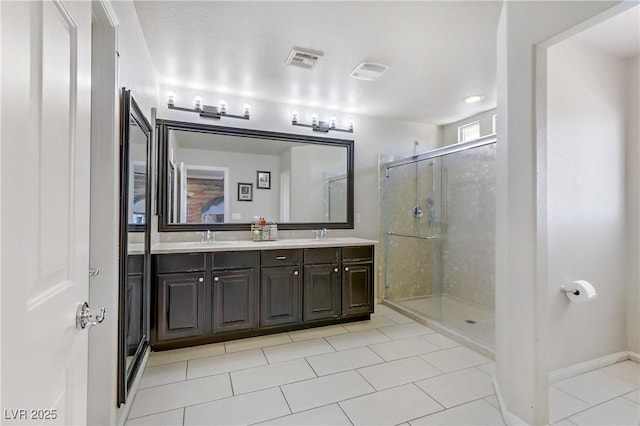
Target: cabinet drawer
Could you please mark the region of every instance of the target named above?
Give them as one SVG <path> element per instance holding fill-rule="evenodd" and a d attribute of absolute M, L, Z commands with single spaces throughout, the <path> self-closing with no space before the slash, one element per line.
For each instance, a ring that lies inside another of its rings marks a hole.
<path fill-rule="evenodd" d="M 256 267 L 258 264 L 258 251 L 235 251 L 233 252 L 213 252 L 213 268 L 216 269 L 244 268 L 249 267 Z"/>
<path fill-rule="evenodd" d="M 343 261 L 352 260 L 373 259 L 373 250 L 374 250 L 373 246 L 355 246 L 351 247 L 343 247 Z"/>
<path fill-rule="evenodd" d="M 155 269 L 156 273 L 184 272 L 199 271 L 205 271 L 205 253 L 186 253 L 184 254 L 168 254 L 155 256 Z"/>
<path fill-rule="evenodd" d="M 304 264 L 317 264 L 338 263 L 340 260 L 340 248 L 308 248 L 304 250 Z"/>
<path fill-rule="evenodd" d="M 283 249 L 281 250 L 265 250 L 261 252 L 261 262 L 263 267 L 279 266 L 292 265 L 298 265 L 301 260 L 301 250 L 297 249 Z"/>

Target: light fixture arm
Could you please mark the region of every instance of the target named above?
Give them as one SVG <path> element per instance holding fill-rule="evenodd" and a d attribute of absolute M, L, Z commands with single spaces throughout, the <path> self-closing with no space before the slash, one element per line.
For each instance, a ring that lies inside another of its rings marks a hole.
<path fill-rule="evenodd" d="M 188 108 L 176 106 L 169 102 L 167 105 L 168 109 L 198 113 L 202 117 L 218 119 L 226 117 L 249 120 L 250 118 L 250 110 L 249 106 L 245 104 L 243 108 L 243 115 L 230 114 L 226 112 L 226 103 L 223 111 L 221 108 L 215 106 L 205 105 L 201 105 L 201 107 Z"/>
<path fill-rule="evenodd" d="M 312 123 L 308 124 L 300 123 L 297 118 L 298 114 L 294 111 L 291 122 L 293 126 L 297 126 L 310 128 L 315 131 L 327 133 L 330 131 L 337 131 L 349 133 L 353 133 L 354 130 L 353 123 L 350 119 L 349 123 L 349 128 L 345 129 L 336 127 L 336 120 L 332 117 L 331 122 L 320 121 L 314 116 Z"/>

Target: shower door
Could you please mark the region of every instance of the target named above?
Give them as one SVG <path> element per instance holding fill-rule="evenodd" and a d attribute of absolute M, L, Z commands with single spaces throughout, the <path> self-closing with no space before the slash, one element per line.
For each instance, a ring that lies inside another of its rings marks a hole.
<path fill-rule="evenodd" d="M 386 298 L 422 315 L 441 320 L 442 314 L 441 296 L 442 291 L 441 266 L 442 247 L 440 237 L 441 199 L 440 158 L 434 158 L 391 167 L 387 171 L 385 196 L 386 200 L 386 279 L 385 288 Z"/>

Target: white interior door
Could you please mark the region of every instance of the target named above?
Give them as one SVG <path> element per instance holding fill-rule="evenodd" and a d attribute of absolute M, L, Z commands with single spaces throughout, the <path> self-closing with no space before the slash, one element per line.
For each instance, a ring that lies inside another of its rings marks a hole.
<path fill-rule="evenodd" d="M 3 423 L 86 424 L 88 331 L 76 329 L 75 319 L 77 306 L 88 299 L 89 214 L 91 2 L 47 1 L 40 2 L 1 2 L 1 113 L 2 119 L 1 144 L 2 328 L 2 393 Z"/>
<path fill-rule="evenodd" d="M 180 198 L 180 219 L 179 223 L 187 223 L 187 199 L 188 195 L 187 190 L 187 170 L 183 162 L 180 162 L 179 171 L 179 182 L 180 188 L 179 192 Z"/>

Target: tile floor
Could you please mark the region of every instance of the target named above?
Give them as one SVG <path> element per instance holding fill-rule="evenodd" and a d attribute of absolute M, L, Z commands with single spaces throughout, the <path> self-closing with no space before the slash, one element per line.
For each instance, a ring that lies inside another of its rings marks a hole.
<path fill-rule="evenodd" d="M 301 425 L 503 425 L 492 383 L 493 362 L 446 337 L 379 304 L 370 321 L 311 329 L 151 354 L 127 421 L 126 425 L 220 425 L 243 424 Z M 551 389 L 551 417 L 559 425 L 585 424 L 637 425 L 639 409 L 638 364 L 627 361 L 609 367 L 555 383 Z"/>
<path fill-rule="evenodd" d="M 556 425 L 640 425 L 640 364 L 628 360 L 560 381 L 551 385 L 549 394 L 550 406 L 550 421 Z"/>

